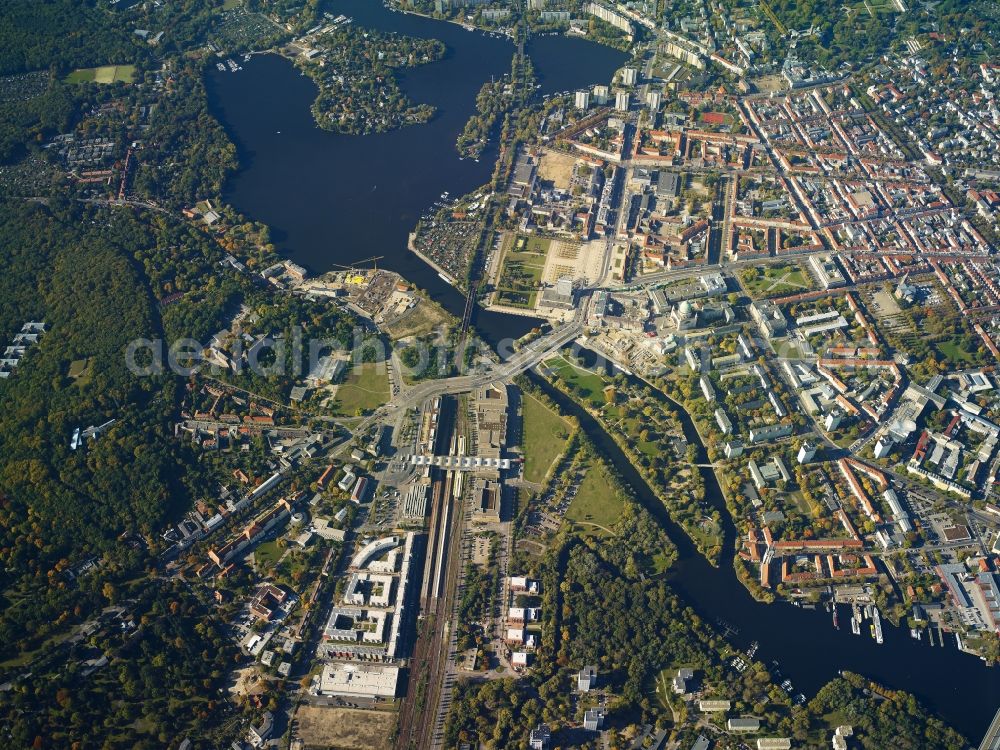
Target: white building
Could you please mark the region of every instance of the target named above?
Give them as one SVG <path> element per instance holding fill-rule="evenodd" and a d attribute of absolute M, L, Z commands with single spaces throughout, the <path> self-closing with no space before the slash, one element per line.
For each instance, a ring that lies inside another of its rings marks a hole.
<path fill-rule="evenodd" d="M 877 440 L 874 449 L 874 454 L 876 458 L 882 458 L 889 455 L 891 452 L 894 444 L 892 440 L 885 435 Z"/>
<path fill-rule="evenodd" d="M 362 664 L 338 662 L 325 665 L 320 678 L 319 693 L 323 695 L 337 695 L 371 699 L 378 698 L 395 698 L 399 670 L 397 666 L 381 664 Z"/>
<path fill-rule="evenodd" d="M 797 455 L 797 460 L 799 464 L 804 464 L 813 459 L 817 451 L 816 446 L 805 441 L 800 448 Z"/>

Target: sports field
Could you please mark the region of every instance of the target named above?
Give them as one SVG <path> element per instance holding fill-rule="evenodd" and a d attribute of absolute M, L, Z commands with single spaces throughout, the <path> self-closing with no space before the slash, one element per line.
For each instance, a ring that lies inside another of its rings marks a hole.
<path fill-rule="evenodd" d="M 132 83 L 135 77 L 135 65 L 111 65 L 91 68 L 80 68 L 69 74 L 65 79 L 67 83 L 78 83 L 93 82 L 101 84 L 107 84 L 115 82 Z"/>

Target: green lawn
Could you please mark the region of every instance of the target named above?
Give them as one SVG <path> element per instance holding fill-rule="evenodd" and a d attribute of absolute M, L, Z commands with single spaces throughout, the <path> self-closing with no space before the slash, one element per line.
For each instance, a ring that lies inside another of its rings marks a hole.
<path fill-rule="evenodd" d="M 364 411 L 370 411 L 389 401 L 389 388 L 387 371 L 384 363 L 364 363 L 354 366 L 336 392 L 333 408 L 335 415 L 354 416 Z"/>
<path fill-rule="evenodd" d="M 92 358 L 86 358 L 75 360 L 69 365 L 68 376 L 73 380 L 75 385 L 82 387 L 86 385 L 92 380 L 93 374 L 93 363 Z"/>
<path fill-rule="evenodd" d="M 254 559 L 256 564 L 259 569 L 272 569 L 277 563 L 283 552 L 279 547 L 276 541 L 270 541 L 259 544 L 254 552 Z"/>
<path fill-rule="evenodd" d="M 975 352 L 970 352 L 961 346 L 959 340 L 953 338 L 934 344 L 937 349 L 950 365 L 958 365 L 975 364 L 977 358 Z"/>
<path fill-rule="evenodd" d="M 512 240 L 508 237 L 497 283 L 497 303 L 516 307 L 533 308 L 537 296 L 536 291 L 541 281 L 547 254 L 551 243 L 551 239 L 534 236 L 518 235 Z"/>
<path fill-rule="evenodd" d="M 671 567 L 671 557 L 663 553 L 657 553 L 652 560 L 654 570 L 656 574 L 663 574 Z"/>
<path fill-rule="evenodd" d="M 612 527 L 618 519 L 623 508 L 622 503 L 614 490 L 603 466 L 599 464 L 590 467 L 566 513 L 566 518 L 580 525 L 584 534 L 613 535 Z"/>
<path fill-rule="evenodd" d="M 510 256 L 505 259 L 498 285 L 500 301 L 504 304 L 529 308 L 534 306 L 537 290 L 540 284 L 544 267 L 544 256 L 530 256 L 530 259 L 521 259 L 530 254 L 523 253 L 521 258 L 515 259 Z"/>
<path fill-rule="evenodd" d="M 720 529 L 717 524 L 707 518 L 706 520 L 700 523 L 688 523 L 684 525 L 685 529 L 701 550 L 708 549 L 723 544 L 723 537 Z"/>
<path fill-rule="evenodd" d="M 519 235 L 515 240 L 512 248 L 513 252 L 520 254 L 533 254 L 540 255 L 544 261 L 552 241 L 548 238 L 540 237 L 532 235 L 530 236 Z"/>
<path fill-rule="evenodd" d="M 522 404 L 524 441 L 524 478 L 532 482 L 542 482 L 553 463 L 565 448 L 568 438 L 570 427 L 566 421 L 540 401 L 525 392 Z"/>
<path fill-rule="evenodd" d="M 599 408 L 605 404 L 603 389 L 606 384 L 605 380 L 598 374 L 575 365 L 570 362 L 560 355 L 544 362 L 547 368 L 553 369 L 564 382 L 574 385 L 578 389 L 577 393 L 594 407 Z"/>
<path fill-rule="evenodd" d="M 776 296 L 806 291 L 814 288 L 812 277 L 800 267 L 789 264 L 779 264 L 771 266 L 760 266 L 742 271 L 740 275 L 740 280 L 749 294 L 754 297 Z"/>
<path fill-rule="evenodd" d="M 92 68 L 76 69 L 66 77 L 65 82 L 70 83 L 76 83 L 93 82 L 103 84 L 118 82 L 132 83 L 135 77 L 135 65 L 111 65 Z"/>

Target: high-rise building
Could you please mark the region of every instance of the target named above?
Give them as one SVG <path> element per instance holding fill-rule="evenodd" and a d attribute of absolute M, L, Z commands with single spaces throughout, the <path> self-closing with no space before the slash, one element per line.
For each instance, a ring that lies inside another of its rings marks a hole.
<path fill-rule="evenodd" d="M 649 91 L 646 95 L 646 103 L 650 111 L 655 114 L 660 108 L 662 101 L 662 94 L 658 91 Z"/>
<path fill-rule="evenodd" d="M 838 410 L 833 410 L 826 415 L 824 423 L 825 429 L 829 432 L 838 428 L 842 420 L 842 413 Z"/>
<path fill-rule="evenodd" d="M 617 91 L 615 99 L 615 108 L 620 111 L 628 111 L 630 103 L 630 94 L 626 91 Z"/>
<path fill-rule="evenodd" d="M 586 110 L 589 108 L 590 100 L 590 93 L 586 91 L 577 91 L 575 94 L 575 107 L 582 110 Z"/>
<path fill-rule="evenodd" d="M 622 69 L 622 83 L 626 86 L 633 86 L 636 84 L 638 71 L 635 68 L 627 67 Z"/>
<path fill-rule="evenodd" d="M 797 455 L 797 460 L 799 464 L 805 464 L 813 459 L 817 451 L 816 445 L 806 442 L 801 445 Z"/>
<path fill-rule="evenodd" d="M 609 87 L 605 85 L 595 85 L 593 89 L 593 95 L 595 103 L 600 106 L 606 105 L 608 102 L 610 93 L 609 91 Z"/>
<path fill-rule="evenodd" d="M 874 454 L 876 458 L 882 458 L 890 454 L 894 444 L 891 438 L 887 436 L 881 436 L 876 442 L 874 449 Z"/>

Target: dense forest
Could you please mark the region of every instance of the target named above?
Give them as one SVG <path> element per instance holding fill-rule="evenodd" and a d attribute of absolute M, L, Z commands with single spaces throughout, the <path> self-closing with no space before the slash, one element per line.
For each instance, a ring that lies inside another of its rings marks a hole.
<path fill-rule="evenodd" d="M 0 486 L 4 490 L 0 515 L 0 562 L 5 570 L 4 583 L 17 589 L 17 601 L 7 600 L 0 616 L 0 653 L 27 648 L 45 637 L 73 595 L 64 573 L 91 554 L 114 562 L 124 551 L 115 539 L 132 532 L 154 545 L 163 522 L 190 506 L 191 492 L 183 479 L 195 465 L 185 448 L 169 439 L 169 420 L 175 409 L 177 382 L 165 376 L 138 378 L 128 373 L 124 353 L 130 340 L 157 337 L 163 335 L 157 304 L 139 263 L 150 249 L 182 238 L 156 235 L 132 213 L 89 210 L 75 203 L 0 205 L 0 333 L 6 341 L 28 320 L 44 320 L 49 328 L 39 344 L 30 350 L 12 377 L 0 383 Z M 106 435 L 75 452 L 69 448 L 73 429 L 111 420 L 118 420 Z"/>
<path fill-rule="evenodd" d="M 130 63 L 134 61 L 139 40 L 109 17 L 114 13 L 108 3 L 95 0 L 4 0 L 3 11 L 0 15 L 0 74 L 15 73 L 49 68 L 55 66 L 64 69 L 97 65 Z"/>
<path fill-rule="evenodd" d="M 37 145 L 42 138 L 68 130 L 78 114 L 79 106 L 73 88 L 52 78 L 46 92 L 27 101 L 0 101 L 0 165 L 24 155 L 28 144 Z"/>
<path fill-rule="evenodd" d="M 887 690 L 852 673 L 845 673 L 842 677 L 826 684 L 808 705 L 808 715 L 815 721 L 831 714 L 854 729 L 853 742 L 864 750 L 881 750 L 889 747 L 900 750 L 915 750 L 927 748 L 961 748 L 967 745 L 963 737 L 931 715 L 909 693 Z M 797 727 L 796 736 L 802 736 L 803 730 Z"/>
<path fill-rule="evenodd" d="M 150 117 L 150 126 L 145 135 L 143 147 L 138 156 L 140 166 L 133 188 L 141 194 L 160 199 L 175 208 L 220 194 L 224 180 L 237 166 L 236 149 L 219 123 L 209 112 L 202 74 L 202 62 L 192 61 L 186 63 L 173 74 L 168 95 L 160 97 Z"/>
<path fill-rule="evenodd" d="M 197 747 L 221 747 L 210 739 L 218 728 L 233 717 L 219 692 L 235 659 L 234 647 L 219 623 L 180 583 L 157 584 L 122 603 L 118 614 L 109 620 L 107 629 L 59 654 L 66 661 L 42 665 L 37 674 L 15 683 L 10 690 L 0 693 L 0 720 L 4 727 L 4 747 L 87 750 L 132 750 L 174 747 L 188 734 Z M 118 603 L 115 591 L 109 588 L 108 595 Z"/>

